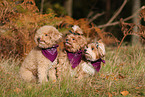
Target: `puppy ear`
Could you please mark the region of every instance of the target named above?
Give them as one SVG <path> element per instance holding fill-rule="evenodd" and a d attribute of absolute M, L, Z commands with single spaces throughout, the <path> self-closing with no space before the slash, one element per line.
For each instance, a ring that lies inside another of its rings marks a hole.
<path fill-rule="evenodd" d="M 102 43 L 103 43 L 102 39 L 101 39 L 97 42 Z"/>
<path fill-rule="evenodd" d="M 103 42 L 99 40 L 98 43 L 98 50 L 101 57 L 104 57 L 106 52 L 105 51 L 105 46 Z"/>
<path fill-rule="evenodd" d="M 59 34 L 58 35 L 59 39 L 60 38 L 62 37 L 62 33 L 57 30 Z"/>
<path fill-rule="evenodd" d="M 62 33 L 61 33 L 56 29 L 54 29 L 52 35 L 53 33 L 53 37 L 57 40 L 61 38 L 62 38 Z"/>
<path fill-rule="evenodd" d="M 83 34 L 83 32 L 81 28 L 79 26 L 75 25 L 71 28 L 73 29 L 75 33 L 79 34 Z"/>

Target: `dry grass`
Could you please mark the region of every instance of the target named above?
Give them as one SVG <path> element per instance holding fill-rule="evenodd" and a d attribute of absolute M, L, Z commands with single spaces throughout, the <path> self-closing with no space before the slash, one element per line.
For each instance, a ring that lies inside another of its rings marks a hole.
<path fill-rule="evenodd" d="M 91 96 L 105 97 L 110 96 L 108 97 L 115 96 L 122 96 L 126 94 L 120 94 L 124 91 L 128 91 L 127 96 L 130 97 L 141 96 L 141 97 L 145 96 L 145 60 L 144 49 L 141 47 L 121 47 L 116 54 L 116 48 L 107 48 L 106 51 L 107 51 L 106 58 L 106 64 L 102 65 L 101 71 L 94 77 L 89 79 L 89 81 L 82 83 L 84 84 L 75 82 L 72 78 L 64 78 L 64 80 L 63 81 L 59 81 L 55 83 L 48 82 L 46 85 L 40 85 L 32 83 L 26 83 L 21 80 L 18 75 L 20 74 L 18 74 L 20 63 L 19 59 L 10 58 L 6 60 L 5 59 L 1 60 L 0 65 L 0 96 L 6 97 L 15 96 L 23 97 L 28 96 L 33 96 L 31 97 L 39 96 L 43 97 L 50 96 L 59 96 L 64 97 L 68 96 L 73 97 L 86 97 Z"/>
<path fill-rule="evenodd" d="M 101 97 L 110 96 L 108 97 L 116 96 L 120 96 L 125 95 L 123 91 L 127 91 L 127 96 L 130 97 L 141 96 L 145 96 L 145 57 L 144 52 L 145 54 L 144 48 L 135 46 L 133 47 L 127 46 L 129 47 L 120 47 L 124 39 L 127 35 L 131 35 L 136 32 L 132 32 L 132 28 L 134 27 L 134 24 L 124 23 L 123 21 L 122 30 L 123 34 L 124 32 L 124 37 L 120 43 L 119 48 L 107 48 L 106 51 L 107 52 L 106 57 L 106 64 L 102 66 L 101 71 L 94 77 L 90 78 L 87 82 L 81 83 L 76 82 L 71 78 L 66 78 L 62 81 L 58 81 L 55 83 L 48 82 L 46 85 L 40 85 L 33 83 L 26 83 L 22 81 L 19 77 L 19 67 L 21 64 L 20 59 L 13 58 L 9 55 L 14 55 L 14 56 L 18 55 L 19 58 L 22 58 L 25 54 L 29 52 L 34 45 L 35 45 L 33 39 L 35 32 L 40 26 L 45 25 L 53 25 L 57 27 L 64 34 L 65 34 L 63 30 L 69 29 L 71 25 L 79 25 L 84 32 L 87 38 L 95 39 L 96 37 L 100 37 L 103 41 L 108 42 L 114 42 L 114 41 L 118 42 L 116 38 L 112 34 L 107 32 L 103 32 L 92 24 L 89 26 L 86 20 L 82 19 L 76 20 L 68 16 L 64 17 L 55 17 L 54 13 L 45 14 L 41 15 L 36 7 L 35 2 L 31 2 L 34 0 L 23 0 L 26 1 L 18 5 L 15 4 L 15 2 L 9 2 L 6 0 L 2 0 L 0 3 L 1 7 L 0 8 L 1 13 L 0 20 L 0 50 L 1 54 L 0 61 L 0 96 L 5 97 L 17 96 L 21 97 L 34 97 L 39 96 L 43 97 L 50 96 L 69 96 L 73 97 L 78 96 L 82 97 L 95 96 Z M 137 27 L 142 31 L 135 33 L 140 36 L 145 37 L 144 30 L 145 26 L 141 25 Z M 144 18 L 145 8 L 141 12 L 141 18 L 145 19 Z M 2 58 L 6 57 L 7 59 Z"/>

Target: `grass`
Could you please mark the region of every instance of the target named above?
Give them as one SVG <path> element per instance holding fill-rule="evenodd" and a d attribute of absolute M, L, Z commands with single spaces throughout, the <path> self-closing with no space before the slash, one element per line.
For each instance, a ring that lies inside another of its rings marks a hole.
<path fill-rule="evenodd" d="M 102 65 L 101 71 L 95 76 L 90 78 L 87 82 L 78 83 L 73 80 L 74 79 L 68 78 L 64 78 L 64 80 L 53 83 L 49 82 L 44 85 L 41 85 L 33 83 L 26 83 L 22 81 L 19 77 L 19 72 L 20 60 L 16 60 L 13 58 L 5 59 L 1 60 L 0 65 L 0 97 L 50 97 L 48 96 L 55 97 L 89 97 L 87 96 L 94 97 L 121 97 L 125 95 L 125 94 L 121 92 L 126 91 L 128 91 L 127 96 L 128 97 L 141 97 L 145 96 L 145 57 L 144 53 L 145 53 L 144 49 L 141 47 L 121 47 L 116 53 L 116 48 L 107 48 L 106 51 L 106 59 L 105 57 L 106 64 Z"/>

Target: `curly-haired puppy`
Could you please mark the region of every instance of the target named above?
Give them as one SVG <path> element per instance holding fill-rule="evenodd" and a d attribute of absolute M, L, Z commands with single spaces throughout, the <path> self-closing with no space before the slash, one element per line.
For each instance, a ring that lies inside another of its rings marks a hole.
<path fill-rule="evenodd" d="M 84 72 L 90 75 L 94 75 L 97 71 L 98 73 L 101 67 L 101 62 L 105 63 L 106 62 L 102 59 L 105 55 L 105 48 L 104 43 L 100 40 L 95 43 L 91 43 L 86 46 L 84 52 L 85 50 L 85 56 L 86 60 L 85 61 L 82 65 L 82 68 Z"/>
<path fill-rule="evenodd" d="M 73 30 L 68 32 L 70 32 L 70 33 L 66 35 L 64 42 L 65 52 L 65 56 L 63 56 L 59 58 L 60 62 L 59 66 L 61 66 L 59 70 L 58 71 L 62 72 L 58 74 L 60 74 L 64 76 L 65 77 L 67 77 L 69 75 L 73 77 L 77 77 L 77 79 L 80 75 L 81 77 L 81 65 L 78 65 L 82 63 L 83 51 L 83 49 L 87 43 L 85 36 L 84 36 L 82 31 L 79 27 L 75 25 L 73 28 L 72 26 Z"/>
<path fill-rule="evenodd" d="M 20 70 L 20 75 L 24 80 L 29 82 L 34 81 L 36 81 L 38 77 L 38 81 L 39 83 L 46 82 L 48 81 L 47 76 L 48 74 L 49 79 L 54 81 L 55 79 L 56 81 L 56 74 L 55 67 L 57 63 L 57 49 L 58 45 L 57 44 L 62 35 L 61 34 L 55 27 L 46 25 L 41 27 L 36 31 L 36 33 L 34 39 L 37 45 L 38 46 L 33 49 L 32 49 L 23 62 L 21 67 Z"/>

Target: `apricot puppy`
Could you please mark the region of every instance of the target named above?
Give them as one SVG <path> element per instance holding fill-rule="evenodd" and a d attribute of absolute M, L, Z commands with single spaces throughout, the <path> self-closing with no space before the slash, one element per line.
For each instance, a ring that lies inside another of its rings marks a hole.
<path fill-rule="evenodd" d="M 38 79 L 39 84 L 40 83 L 46 82 L 48 81 L 47 74 L 49 78 L 49 79 L 53 81 L 56 80 L 56 72 L 55 68 L 57 64 L 57 49 L 58 45 L 57 44 L 59 40 L 62 36 L 61 34 L 55 27 L 46 25 L 41 27 L 36 31 L 36 33 L 34 39 L 37 45 L 38 46 L 33 49 L 32 49 L 23 62 L 20 69 L 20 74 L 21 78 L 28 82 L 35 81 Z"/>
<path fill-rule="evenodd" d="M 83 53 L 83 49 L 87 43 L 85 36 L 84 37 L 82 30 L 79 28 L 80 27 L 75 25 L 73 28 L 72 26 L 73 30 L 69 31 L 70 33 L 66 35 L 64 42 L 65 50 L 64 54 L 66 55 L 61 58 L 60 56 L 59 60 L 61 59 L 60 63 L 61 61 L 60 66 L 61 66 L 59 71 L 61 72 L 58 74 L 64 75 L 62 76 L 67 77 L 69 74 L 71 77 L 75 77 L 79 78 L 77 77 L 81 76 L 81 68 L 79 64 L 83 63 L 82 62 Z"/>
<path fill-rule="evenodd" d="M 99 41 L 95 43 L 91 43 L 86 46 L 85 49 L 85 56 L 86 60 L 85 61 L 82 65 L 82 68 L 84 72 L 88 74 L 93 75 L 97 72 L 99 72 L 99 71 L 101 67 L 101 62 L 105 63 L 105 61 L 103 59 L 105 55 L 105 48 L 104 44 L 100 39 Z"/>

